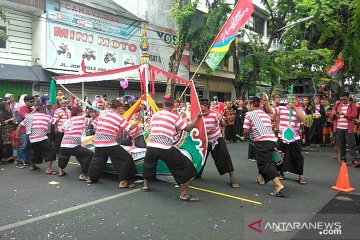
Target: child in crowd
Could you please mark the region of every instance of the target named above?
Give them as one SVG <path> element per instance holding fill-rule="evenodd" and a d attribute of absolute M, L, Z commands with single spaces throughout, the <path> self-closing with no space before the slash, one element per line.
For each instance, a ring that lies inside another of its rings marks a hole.
<path fill-rule="evenodd" d="M 20 146 L 20 138 L 16 138 L 16 130 L 13 130 L 10 135 L 12 139 L 12 143 L 13 153 L 14 164 L 17 168 L 22 169 L 26 167 L 27 163 L 20 161 L 17 160 L 17 153 L 18 149 Z"/>

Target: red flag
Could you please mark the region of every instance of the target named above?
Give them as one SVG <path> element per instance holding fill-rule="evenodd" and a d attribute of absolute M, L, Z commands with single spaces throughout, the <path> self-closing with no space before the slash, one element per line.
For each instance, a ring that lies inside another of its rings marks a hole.
<path fill-rule="evenodd" d="M 73 107 L 75 102 L 75 98 L 76 97 L 72 96 L 70 106 Z"/>
<path fill-rule="evenodd" d="M 334 75 L 338 73 L 344 65 L 344 61 L 342 59 L 342 53 L 341 53 L 337 56 L 339 57 L 335 60 L 335 64 L 329 68 L 327 70 L 327 74 L 330 75 Z"/>
<path fill-rule="evenodd" d="M 208 144 L 207 135 L 203 118 L 200 118 L 197 123 L 196 128 L 197 128 L 199 132 L 193 135 L 195 139 L 200 139 L 202 144 L 198 147 L 200 148 L 203 156 L 203 162 L 205 158 L 206 157 Z M 201 110 L 200 109 L 200 105 L 194 83 L 192 81 L 190 84 L 190 93 L 191 113 L 191 119 L 193 120 Z"/>
<path fill-rule="evenodd" d="M 85 74 L 86 72 L 86 68 L 85 64 L 84 59 L 83 57 L 81 64 L 81 69 Z"/>

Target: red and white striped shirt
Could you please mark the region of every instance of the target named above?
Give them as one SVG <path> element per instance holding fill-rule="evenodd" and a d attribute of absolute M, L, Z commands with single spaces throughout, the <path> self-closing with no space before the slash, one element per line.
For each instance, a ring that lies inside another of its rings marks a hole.
<path fill-rule="evenodd" d="M 167 149 L 171 148 L 174 142 L 174 136 L 176 132 L 184 129 L 188 125 L 180 116 L 173 113 L 165 110 L 161 110 L 161 111 L 154 114 L 151 120 L 150 127 L 151 127 L 150 138 L 149 142 L 146 146 L 159 148 L 163 149 Z"/>
<path fill-rule="evenodd" d="M 280 123 L 279 124 L 279 130 L 280 134 L 289 127 L 289 110 L 288 106 L 278 106 L 275 110 L 274 115 L 275 113 L 278 117 L 279 116 Z M 300 139 L 299 130 L 301 122 L 297 115 L 295 111 L 293 109 L 292 114 L 290 125 L 295 130 L 295 140 L 299 140 Z M 302 113 L 305 114 L 302 108 L 299 108 Z"/>
<path fill-rule="evenodd" d="M 82 133 L 85 128 L 85 126 L 89 124 L 90 120 L 90 118 L 88 118 L 84 115 L 80 116 L 76 116 L 72 117 L 64 122 L 61 127 L 61 129 L 64 133 L 64 135 L 61 143 L 61 147 L 73 148 L 79 145 L 81 145 L 81 141 Z"/>
<path fill-rule="evenodd" d="M 340 117 L 337 121 L 337 128 L 340 129 L 348 129 L 348 120 L 344 115 L 340 115 Z M 342 104 L 340 111 L 342 112 L 346 112 L 346 113 L 348 112 L 349 104 Z"/>
<path fill-rule="evenodd" d="M 117 140 L 118 137 L 122 131 L 128 131 L 131 126 L 127 120 L 119 114 L 111 110 L 103 110 L 98 117 L 94 122 L 94 126 L 96 126 L 96 131 L 94 143 L 94 147 L 106 147 L 118 145 Z"/>
<path fill-rule="evenodd" d="M 43 141 L 43 140 L 47 139 L 48 128 L 48 124 L 51 120 L 51 116 L 41 113 L 36 112 L 32 114 L 31 121 L 31 131 L 29 135 L 29 140 L 31 143 Z M 25 118 L 20 124 L 25 127 L 27 123 L 28 118 Z"/>
<path fill-rule="evenodd" d="M 264 110 L 257 109 L 246 114 L 243 126 L 244 129 L 251 129 L 252 133 L 254 134 L 254 138 L 253 140 L 254 142 L 261 141 L 272 141 L 276 142 L 277 138 L 272 130 L 272 125 L 270 116 L 263 111 Z M 260 122 L 256 121 L 255 117 L 261 121 L 262 122 L 262 126 L 260 126 Z M 256 114 L 257 116 L 254 115 Z"/>
<path fill-rule="evenodd" d="M 32 111 L 31 108 L 29 108 L 24 105 L 20 107 L 18 111 L 19 116 L 22 116 L 20 117 L 25 118 L 25 115 L 30 113 Z M 26 132 L 25 128 L 22 128 L 20 132 L 21 133 L 26 133 Z"/>
<path fill-rule="evenodd" d="M 220 125 L 217 115 L 218 117 L 218 113 L 216 111 L 210 110 L 208 114 L 203 116 L 203 118 L 205 126 L 207 132 L 208 142 L 211 143 L 215 141 L 220 137 L 221 137 Z"/>
<path fill-rule="evenodd" d="M 54 113 L 54 115 L 52 120 L 52 124 L 55 124 L 57 121 L 57 127 L 59 132 L 63 132 L 62 131 L 61 127 L 63 123 L 67 120 L 71 118 L 71 111 L 69 109 L 57 108 Z"/>

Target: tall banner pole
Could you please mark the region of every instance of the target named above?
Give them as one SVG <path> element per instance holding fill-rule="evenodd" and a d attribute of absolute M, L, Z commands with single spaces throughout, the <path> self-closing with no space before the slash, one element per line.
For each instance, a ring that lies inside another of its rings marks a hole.
<path fill-rule="evenodd" d="M 84 82 L 82 82 L 82 93 L 81 98 L 82 96 L 81 100 L 84 101 L 85 101 L 85 95 Z M 83 105 L 84 111 L 86 109 L 85 105 Z"/>
<path fill-rule="evenodd" d="M 145 88 L 146 100 L 148 106 L 149 103 L 148 95 L 149 93 L 149 82 L 150 82 L 149 80 L 150 76 L 149 65 L 145 63 L 146 64 L 142 64 L 144 65 L 145 77 Z"/>

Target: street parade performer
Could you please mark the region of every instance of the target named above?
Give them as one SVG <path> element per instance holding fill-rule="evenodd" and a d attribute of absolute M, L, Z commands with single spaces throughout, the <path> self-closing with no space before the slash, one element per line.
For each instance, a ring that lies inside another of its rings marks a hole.
<path fill-rule="evenodd" d="M 44 159 L 47 164 L 45 173 L 53 175 L 58 174 L 52 168 L 52 164 L 56 159 L 56 153 L 55 149 L 53 145 L 50 141 L 47 136 L 48 130 L 48 124 L 51 120 L 51 116 L 45 114 L 46 108 L 45 103 L 37 103 L 35 107 L 35 113 L 30 113 L 25 115 L 25 119 L 20 123 L 17 129 L 16 138 L 20 136 L 21 127 L 25 127 L 26 132 L 29 136 L 30 146 L 32 150 L 31 161 L 32 163 L 31 170 L 36 170 L 40 168 L 36 164 L 41 164 Z"/>
<path fill-rule="evenodd" d="M 252 136 L 256 151 L 256 155 L 258 170 L 260 175 L 256 182 L 261 185 L 263 185 L 272 180 L 274 183 L 275 187 L 274 191 L 269 193 L 271 196 L 280 197 L 285 196 L 281 191 L 284 187 L 281 182 L 279 178 L 280 175 L 272 159 L 272 153 L 276 145 L 277 138 L 272 129 L 272 125 L 270 116 L 261 109 L 260 102 L 260 98 L 254 96 L 248 103 L 248 108 L 249 112 L 246 114 L 243 127 L 244 129 L 244 137 L 248 138 L 250 131 Z"/>
<path fill-rule="evenodd" d="M 198 172 L 197 178 L 200 178 L 204 169 L 210 151 L 213 158 L 217 169 L 220 175 L 224 175 L 225 173 L 229 173 L 230 179 L 230 183 L 231 187 L 235 188 L 239 188 L 239 184 L 237 183 L 235 178 L 233 164 L 224 139 L 223 138 L 220 131 L 220 126 L 225 127 L 225 122 L 222 115 L 217 113 L 216 111 L 210 110 L 209 101 L 208 99 L 200 99 L 199 102 L 200 102 L 201 112 L 202 112 L 208 139 L 208 152 L 203 166 L 199 173 Z"/>
<path fill-rule="evenodd" d="M 194 202 L 199 201 L 198 196 L 192 196 L 189 191 L 190 180 L 195 177 L 197 173 L 195 168 L 190 159 L 181 153 L 179 149 L 174 147 L 174 135 L 176 132 L 181 130 L 190 131 L 195 127 L 197 122 L 202 115 L 200 112 L 192 122 L 186 123 L 179 115 L 172 113 L 175 99 L 169 96 L 165 96 L 163 100 L 163 109 L 152 116 L 150 127 L 151 125 L 150 139 L 147 146 L 143 169 L 144 183 L 143 181 L 142 191 L 149 191 L 149 185 L 148 181 L 156 178 L 156 171 L 157 161 L 160 159 L 165 162 L 177 183 L 181 185 L 181 192 L 178 200 Z"/>
<path fill-rule="evenodd" d="M 129 131 L 135 129 L 141 120 L 141 114 L 138 114 L 138 116 L 132 125 L 123 117 L 118 113 L 123 110 L 123 106 L 120 100 L 112 100 L 110 104 L 110 110 L 105 110 L 101 111 L 97 119 L 93 123 L 96 130 L 94 142 L 95 149 L 95 153 L 90 163 L 87 182 L 89 184 L 97 182 L 103 172 L 109 157 L 118 175 L 119 181 L 119 188 L 133 188 L 134 186 L 133 179 L 136 173 L 136 169 L 132 155 L 117 143 L 117 139 L 122 131 Z"/>
<path fill-rule="evenodd" d="M 301 184 L 306 184 L 303 173 L 304 169 L 304 158 L 302 154 L 302 143 L 300 137 L 299 131 L 301 122 L 305 122 L 306 118 L 305 114 L 302 109 L 298 108 L 298 102 L 297 98 L 295 94 L 293 94 L 292 99 L 294 103 L 290 103 L 290 94 L 288 97 L 288 104 L 285 106 L 279 106 L 274 109 L 275 110 L 274 115 L 279 117 L 280 121 L 279 126 L 279 132 L 281 137 L 281 141 L 279 149 L 284 153 L 284 163 L 280 171 L 282 175 L 284 171 L 299 175 L 298 182 Z M 293 141 L 289 141 L 285 139 L 282 133 L 290 126 L 294 132 L 294 137 Z M 293 109 L 290 121 L 289 125 L 290 112 L 290 108 Z"/>
<path fill-rule="evenodd" d="M 67 100 L 63 99 L 61 99 L 60 102 L 60 107 L 55 110 L 53 119 L 52 120 L 52 124 L 54 125 L 55 137 L 55 141 L 54 145 L 55 145 L 56 154 L 58 155 L 60 150 L 62 138 L 63 138 L 64 134 L 62 131 L 61 127 L 62 125 L 66 120 L 71 118 L 71 111 L 67 108 L 68 102 Z"/>
<path fill-rule="evenodd" d="M 92 151 L 82 146 L 81 145 L 81 139 L 83 130 L 91 123 L 91 118 L 86 117 L 81 107 L 75 107 L 71 109 L 71 113 L 72 117 L 64 122 L 61 127 L 62 132 L 64 132 L 64 136 L 62 140 L 61 145 L 60 152 L 58 158 L 59 176 L 63 176 L 67 174 L 64 170 L 69 162 L 70 156 L 75 156 L 77 160 L 81 166 L 81 172 L 79 178 L 79 180 L 83 181 L 87 179 L 87 174 L 90 162 L 94 154 Z"/>

